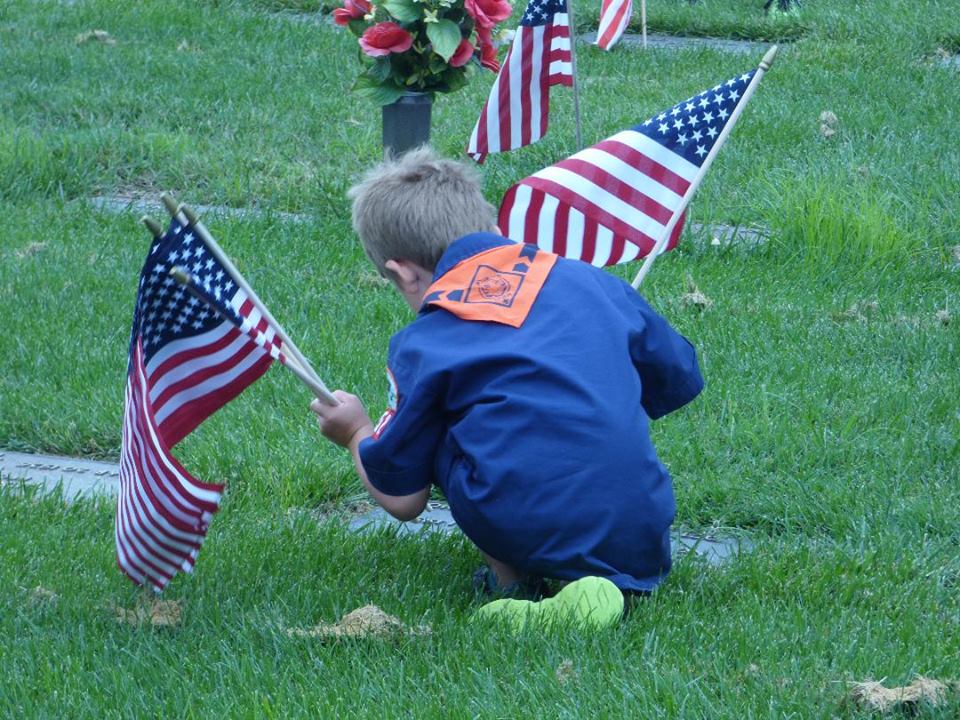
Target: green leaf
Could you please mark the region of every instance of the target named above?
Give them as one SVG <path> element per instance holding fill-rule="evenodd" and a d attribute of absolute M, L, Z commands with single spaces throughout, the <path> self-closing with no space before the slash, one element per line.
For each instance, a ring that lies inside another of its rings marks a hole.
<path fill-rule="evenodd" d="M 380 105 L 386 105 L 395 101 L 404 93 L 404 89 L 397 87 L 393 82 L 379 82 L 374 78 L 364 75 L 359 75 L 352 89 L 359 95 Z"/>
<path fill-rule="evenodd" d="M 437 22 L 427 25 L 427 34 L 433 47 L 434 52 L 442 57 L 445 61 L 449 61 L 459 45 L 461 41 L 461 35 L 459 27 L 449 19 L 444 19 Z"/>
<path fill-rule="evenodd" d="M 466 72 L 464 68 L 451 68 L 443 74 L 443 79 L 447 86 L 447 92 L 452 92 L 461 89 L 466 86 L 468 80 L 466 76 Z"/>
<path fill-rule="evenodd" d="M 370 25 L 367 22 L 361 19 L 349 20 L 348 27 L 349 31 L 356 37 L 360 37 Z"/>
<path fill-rule="evenodd" d="M 420 19 L 423 9 L 411 0 L 387 0 L 382 6 L 389 14 L 399 22 L 404 23 L 414 22 Z"/>
<path fill-rule="evenodd" d="M 389 57 L 383 57 L 376 60 L 371 67 L 367 70 L 365 74 L 381 83 L 386 80 L 387 80 L 391 72 L 391 63 Z"/>

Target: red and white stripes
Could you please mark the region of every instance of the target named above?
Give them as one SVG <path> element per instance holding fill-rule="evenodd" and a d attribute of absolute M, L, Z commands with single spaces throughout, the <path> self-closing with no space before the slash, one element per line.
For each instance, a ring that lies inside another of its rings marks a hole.
<path fill-rule="evenodd" d="M 649 253 L 658 238 L 662 235 L 698 170 L 696 166 L 640 133 L 630 129 L 538 172 L 509 189 L 500 207 L 499 226 L 515 241 L 532 243 L 562 256 L 579 259 L 600 266 L 630 261 Z M 667 249 L 674 248 L 682 230 L 682 216 L 672 231 Z"/>
<path fill-rule="evenodd" d="M 135 340 L 126 390 L 121 455 L 121 491 L 118 501 L 115 533 L 118 566 L 137 583 L 147 582 L 160 591 L 178 571 L 191 571 L 213 514 L 218 511 L 223 485 L 199 482 L 173 457 L 170 449 L 205 419 L 261 376 L 281 353 L 273 343 L 273 329 L 250 317 L 246 318 L 247 332 L 243 332 L 226 320 L 204 334 L 177 340 L 160 349 L 145 366 L 141 339 Z M 244 311 L 253 304 L 240 302 Z"/>
<path fill-rule="evenodd" d="M 558 84 L 571 86 L 573 82 L 570 32 L 567 13 L 558 13 L 553 16 L 553 22 L 534 26 L 520 25 L 472 133 L 466 150 L 477 162 L 483 162 L 487 154 L 515 149 L 539 141 L 547 131 L 549 111 L 549 86 Z"/>
<path fill-rule="evenodd" d="M 632 0 L 602 0 L 596 45 L 604 50 L 610 50 L 621 37 L 630 21 L 632 13 Z"/>

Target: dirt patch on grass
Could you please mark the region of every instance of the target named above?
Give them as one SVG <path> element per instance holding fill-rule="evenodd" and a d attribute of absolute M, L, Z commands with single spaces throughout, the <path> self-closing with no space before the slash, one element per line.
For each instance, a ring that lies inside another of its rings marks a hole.
<path fill-rule="evenodd" d="M 311 628 L 287 628 L 286 633 L 292 637 L 305 637 L 314 638 L 324 641 L 334 641 L 344 639 L 374 639 L 397 640 L 405 637 L 429 635 L 433 630 L 429 625 L 407 626 L 399 619 L 386 613 L 376 606 L 369 604 L 344 615 L 338 622 L 330 624 L 321 623 Z"/>
<path fill-rule="evenodd" d="M 75 38 L 75 44 L 80 45 L 92 42 L 97 42 L 106 45 L 116 45 L 117 41 L 105 30 L 95 29 L 78 34 Z"/>
<path fill-rule="evenodd" d="M 51 590 L 38 585 L 30 593 L 30 603 L 35 606 L 42 605 L 52 605 L 57 603 L 59 599 L 59 595 Z"/>
<path fill-rule="evenodd" d="M 845 310 L 834 315 L 835 320 L 843 322 L 856 322 L 865 323 L 879 311 L 879 303 L 876 301 L 860 301 L 855 303 Z"/>
<path fill-rule="evenodd" d="M 948 702 L 952 684 L 920 676 L 912 683 L 902 687 L 887 688 L 880 682 L 873 681 L 855 682 L 846 699 L 847 703 L 861 709 L 873 712 L 886 713 L 897 710 L 910 714 L 915 713 L 923 704 L 935 708 L 943 706 Z"/>
<path fill-rule="evenodd" d="M 578 673 L 572 660 L 570 659 L 564 659 L 557 667 L 555 671 L 557 681 L 561 686 L 578 680 Z"/>
<path fill-rule="evenodd" d="M 820 134 L 826 139 L 832 138 L 836 133 L 839 125 L 839 121 L 837 117 L 832 111 L 825 110 L 821 112 L 819 117 L 820 127 Z"/>
<path fill-rule="evenodd" d="M 391 287 L 392 283 L 388 279 L 383 277 L 377 273 L 373 272 L 362 272 L 358 278 L 358 282 L 362 287 L 383 288 Z"/>
<path fill-rule="evenodd" d="M 682 305 L 693 307 L 702 311 L 710 308 L 715 303 L 703 293 L 701 291 L 694 282 L 692 276 L 688 275 L 686 279 L 687 292 L 682 295 L 680 299 Z"/>
<path fill-rule="evenodd" d="M 36 255 L 42 251 L 47 247 L 47 243 L 39 242 L 33 242 L 22 248 L 13 252 L 17 258 L 22 260 Z"/>
<path fill-rule="evenodd" d="M 162 600 L 156 599 L 151 602 L 140 602 L 132 609 L 117 607 L 113 608 L 115 618 L 118 623 L 130 625 L 134 627 L 140 627 L 147 624 L 154 627 L 161 627 L 172 628 L 180 625 L 182 616 L 182 610 L 178 601 L 172 600 Z"/>

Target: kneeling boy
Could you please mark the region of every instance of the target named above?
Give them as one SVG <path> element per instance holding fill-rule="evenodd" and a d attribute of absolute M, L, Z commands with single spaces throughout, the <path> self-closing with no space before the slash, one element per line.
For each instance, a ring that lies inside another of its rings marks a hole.
<path fill-rule="evenodd" d="M 650 442 L 648 423 L 690 402 L 703 388 L 695 350 L 626 283 L 600 269 L 502 238 L 472 169 L 423 149 L 380 165 L 352 190 L 354 227 L 371 262 L 393 283 L 417 317 L 391 338 L 388 356 L 389 407 L 374 427 L 358 398 L 339 391 L 340 407 L 313 404 L 324 436 L 352 451 L 358 473 L 376 502 L 399 520 L 413 519 L 424 509 L 431 485 L 440 487 L 460 528 L 488 559 L 487 589 L 517 589 L 534 577 L 574 581 L 588 577 L 604 578 L 623 591 L 648 592 L 665 578 L 671 563 L 669 530 L 675 511 L 671 480 Z"/>

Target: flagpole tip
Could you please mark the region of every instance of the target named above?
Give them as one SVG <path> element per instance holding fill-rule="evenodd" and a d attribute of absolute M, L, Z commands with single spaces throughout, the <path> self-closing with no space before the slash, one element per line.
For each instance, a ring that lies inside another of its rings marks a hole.
<path fill-rule="evenodd" d="M 778 45 L 773 45 L 764 56 L 759 66 L 765 71 L 769 70 L 778 52 Z"/>
<path fill-rule="evenodd" d="M 177 202 L 170 193 L 162 192 L 160 197 L 161 201 L 171 216 L 175 217 L 177 213 Z"/>
<path fill-rule="evenodd" d="M 160 238 L 164 234 L 160 224 L 148 215 L 144 215 L 140 220 L 143 225 L 145 225 L 154 238 Z"/>
<path fill-rule="evenodd" d="M 184 204 L 180 204 L 176 211 L 183 213 L 192 225 L 196 225 L 198 221 L 198 217 L 192 208 Z"/>
<path fill-rule="evenodd" d="M 175 266 L 170 269 L 169 273 L 179 284 L 189 286 L 191 283 L 191 277 L 181 266 Z"/>

